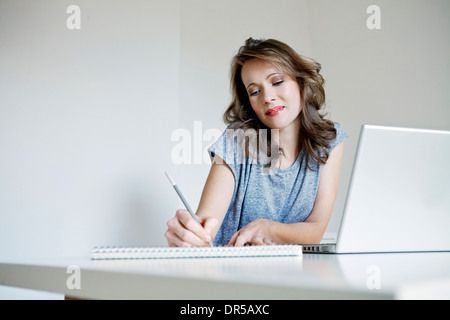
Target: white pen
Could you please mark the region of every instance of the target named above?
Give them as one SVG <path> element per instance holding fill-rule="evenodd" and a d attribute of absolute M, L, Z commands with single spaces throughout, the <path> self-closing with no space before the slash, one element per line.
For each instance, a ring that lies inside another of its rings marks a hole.
<path fill-rule="evenodd" d="M 173 179 L 166 171 L 165 173 L 170 182 L 180 198 L 187 210 L 195 220 L 197 223 L 201 224 L 197 217 L 192 210 L 188 204 L 186 200 Z"/>

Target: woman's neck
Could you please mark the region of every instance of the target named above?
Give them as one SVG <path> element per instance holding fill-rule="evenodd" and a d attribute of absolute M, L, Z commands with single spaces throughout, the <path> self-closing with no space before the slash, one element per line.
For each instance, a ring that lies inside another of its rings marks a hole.
<path fill-rule="evenodd" d="M 298 118 L 297 120 L 287 127 L 279 130 L 279 146 L 280 152 L 279 159 L 278 163 L 280 168 L 283 169 L 290 167 L 294 163 L 298 157 L 300 151 L 299 146 L 300 122 Z"/>

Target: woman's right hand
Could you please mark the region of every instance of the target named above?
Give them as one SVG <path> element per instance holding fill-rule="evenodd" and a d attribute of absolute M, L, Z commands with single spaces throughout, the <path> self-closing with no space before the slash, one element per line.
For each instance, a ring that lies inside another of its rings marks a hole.
<path fill-rule="evenodd" d="M 212 234 L 217 225 L 217 220 L 214 218 L 199 218 L 200 224 L 196 222 L 187 210 L 182 209 L 178 209 L 174 218 L 168 221 L 167 224 L 168 230 L 164 233 L 170 247 L 186 247 L 211 246 L 213 241 Z"/>

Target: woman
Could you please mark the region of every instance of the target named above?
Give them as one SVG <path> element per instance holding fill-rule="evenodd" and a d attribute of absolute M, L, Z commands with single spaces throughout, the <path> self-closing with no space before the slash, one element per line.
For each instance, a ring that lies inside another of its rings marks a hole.
<path fill-rule="evenodd" d="M 197 223 L 186 210 L 178 209 L 174 218 L 168 221 L 165 235 L 170 246 L 205 246 L 214 241 L 214 245 L 226 245 L 239 246 L 247 244 L 259 245 L 282 244 L 304 244 L 320 242 L 328 224 L 336 198 L 343 151 L 343 142 L 348 136 L 338 124 L 325 119 L 320 112 L 325 102 L 324 81 L 320 73 L 320 64 L 297 54 L 291 47 L 277 40 L 255 40 L 250 37 L 234 57 L 231 69 L 232 102 L 224 115 L 225 123 L 230 126 L 209 149 L 212 160 L 212 164 L 196 214 L 202 225 Z M 257 148 L 245 137 L 247 132 L 256 132 L 259 147 L 264 145 L 261 133 L 267 133 L 266 148 Z M 270 158 L 270 162 L 260 160 Z M 270 150 L 265 152 L 258 149 Z"/>

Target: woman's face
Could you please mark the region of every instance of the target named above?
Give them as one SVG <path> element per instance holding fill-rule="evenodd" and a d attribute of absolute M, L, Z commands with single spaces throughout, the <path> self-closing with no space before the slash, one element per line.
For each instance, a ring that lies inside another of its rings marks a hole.
<path fill-rule="evenodd" d="M 265 125 L 271 129 L 285 129 L 293 125 L 299 125 L 299 115 L 302 108 L 299 85 L 296 80 L 282 73 L 269 61 L 255 58 L 244 63 L 241 72 L 241 77 L 244 85 L 247 91 L 252 108 L 258 117 Z"/>

